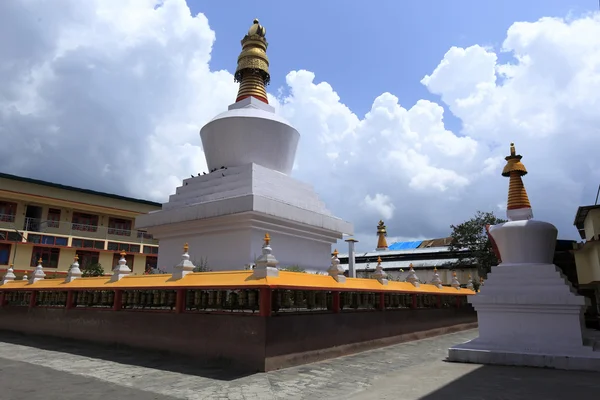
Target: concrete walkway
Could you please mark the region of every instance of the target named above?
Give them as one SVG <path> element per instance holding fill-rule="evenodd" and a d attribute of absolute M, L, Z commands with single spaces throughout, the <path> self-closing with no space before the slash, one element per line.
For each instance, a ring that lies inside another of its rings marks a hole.
<path fill-rule="evenodd" d="M 245 375 L 200 365 L 173 356 L 64 341 L 56 339 L 23 336 L 0 332 L 0 399 L 5 400 L 25 400 L 116 399 L 138 400 L 153 399 L 300 399 L 411 400 L 415 399 L 436 400 L 456 398 L 463 400 L 528 399 L 562 400 L 572 398 L 583 400 L 600 398 L 600 374 L 507 367 L 493 367 L 443 362 L 449 346 L 471 339 L 477 335 L 476 331 L 467 331 L 388 347 L 317 363 L 268 373 Z"/>

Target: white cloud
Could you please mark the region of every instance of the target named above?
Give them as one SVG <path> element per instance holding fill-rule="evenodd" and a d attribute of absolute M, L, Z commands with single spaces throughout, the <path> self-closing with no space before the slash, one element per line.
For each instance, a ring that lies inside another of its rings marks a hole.
<path fill-rule="evenodd" d="M 574 237 L 572 221 L 577 205 L 592 202 L 600 175 L 600 162 L 593 151 L 600 146 L 600 19 L 597 14 L 569 20 L 547 18 L 534 22 L 517 22 L 508 29 L 501 50 L 475 45 L 467 48 L 451 48 L 434 71 L 423 71 L 423 84 L 443 101 L 464 126 L 461 132 L 451 132 L 444 123 L 444 108 L 432 101 L 420 100 L 405 108 L 392 93 L 383 93 L 374 100 L 370 110 L 362 120 L 347 107 L 332 87 L 307 70 L 291 71 L 286 78 L 288 89 L 269 96 L 271 103 L 300 130 L 302 137 L 293 175 L 314 185 L 330 208 L 337 214 L 354 222 L 363 247 L 374 247 L 377 218 L 385 217 L 391 237 L 440 237 L 449 233 L 449 225 L 470 217 L 477 210 L 494 210 L 506 201 L 507 182 L 499 174 L 510 142 L 514 140 L 530 173 L 525 179 L 536 217 L 558 224 L 561 236 Z M 206 169 L 198 132 L 202 125 L 232 102 L 238 89 L 229 71 L 210 71 L 208 64 L 215 36 L 203 14 L 192 16 L 184 0 L 62 1 L 60 9 L 45 1 L 0 1 L 0 124 L 2 171 L 128 195 L 163 200 L 180 184 L 181 179 Z M 507 53 L 511 61 L 499 63 L 500 51 Z"/>
<path fill-rule="evenodd" d="M 365 211 L 388 220 L 392 218 L 394 213 L 395 207 L 390 197 L 384 194 L 377 193 L 372 197 L 367 194 L 364 199 L 363 204 Z"/>

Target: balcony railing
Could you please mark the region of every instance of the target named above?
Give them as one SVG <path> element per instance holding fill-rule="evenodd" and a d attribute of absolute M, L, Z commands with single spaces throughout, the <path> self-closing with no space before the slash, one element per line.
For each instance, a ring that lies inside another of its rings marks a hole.
<path fill-rule="evenodd" d="M 25 218 L 23 230 L 30 232 L 38 232 L 49 235 L 65 235 L 90 239 L 131 242 L 134 243 L 158 245 L 158 241 L 145 231 L 135 230 L 127 230 L 107 227 L 66 222 L 67 221 L 44 220 L 32 218 Z"/>
<path fill-rule="evenodd" d="M 14 223 L 15 219 L 15 215 L 13 214 L 0 214 L 0 223 L 4 222 L 5 223 Z"/>

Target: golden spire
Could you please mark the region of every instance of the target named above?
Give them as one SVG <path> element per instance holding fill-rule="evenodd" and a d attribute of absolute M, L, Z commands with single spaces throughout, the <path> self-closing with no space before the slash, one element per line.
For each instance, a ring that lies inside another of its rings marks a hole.
<path fill-rule="evenodd" d="M 38 259 L 38 264 L 42 264 L 42 260 L 43 261 L 41 257 Z"/>
<path fill-rule="evenodd" d="M 239 82 L 240 84 L 236 102 L 240 101 L 248 97 L 254 97 L 268 104 L 266 88 L 270 81 L 269 66 L 269 61 L 266 52 L 268 45 L 266 38 L 266 29 L 259 23 L 258 19 L 254 19 L 253 24 L 241 42 L 242 46 L 242 50 L 239 56 L 236 71 L 234 75 L 235 82 Z"/>
<path fill-rule="evenodd" d="M 188 243 L 186 242 L 183 247 L 184 253 L 188 253 L 189 247 Z"/>
<path fill-rule="evenodd" d="M 380 256 L 378 256 L 377 262 L 379 266 L 381 264 L 382 260 Z"/>
<path fill-rule="evenodd" d="M 74 261 L 77 262 L 78 262 L 79 258 L 77 254 L 76 254 L 74 258 Z"/>
<path fill-rule="evenodd" d="M 377 250 L 384 250 L 388 249 L 388 245 L 386 240 L 387 232 L 386 227 L 383 221 L 381 220 L 380 220 L 377 226 L 377 231 L 378 239 Z"/>
<path fill-rule="evenodd" d="M 269 246 L 270 242 L 270 237 L 268 233 L 265 233 L 264 240 L 264 246 Z"/>
<path fill-rule="evenodd" d="M 124 258 L 127 254 L 125 251 L 121 251 L 120 254 L 120 256 Z"/>
<path fill-rule="evenodd" d="M 332 253 L 335 259 L 336 258 L 337 258 L 339 253 L 338 252 L 336 248 L 333 253 Z"/>
<path fill-rule="evenodd" d="M 510 210 L 526 208 L 531 208 L 530 202 L 521 177 L 527 174 L 527 171 L 525 167 L 521 162 L 522 156 L 516 154 L 514 143 L 511 143 L 510 150 L 510 156 L 505 157 L 507 163 L 502 172 L 502 176 L 509 177 L 509 189 L 507 206 L 507 210 Z"/>

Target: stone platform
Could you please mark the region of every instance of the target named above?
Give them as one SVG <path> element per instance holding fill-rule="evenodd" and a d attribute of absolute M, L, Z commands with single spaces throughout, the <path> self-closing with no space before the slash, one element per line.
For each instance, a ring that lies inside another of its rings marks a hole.
<path fill-rule="evenodd" d="M 468 331 L 396 345 L 308 365 L 252 375 L 239 375 L 207 365 L 200 366 L 187 360 L 148 352 L 141 352 L 53 339 L 22 336 L 0 332 L 0 382 L 3 400 L 78 400 L 82 398 L 93 400 L 126 398 L 130 400 L 218 399 L 245 400 L 301 399 L 356 400 L 444 400 L 454 398 L 460 399 L 513 400 L 562 400 L 570 398 L 581 400 L 596 400 L 600 390 L 599 373 L 563 371 L 536 368 L 502 367 L 447 363 L 443 361 L 448 347 L 477 337 L 477 331 Z M 36 383 L 24 386 L 23 377 Z"/>

